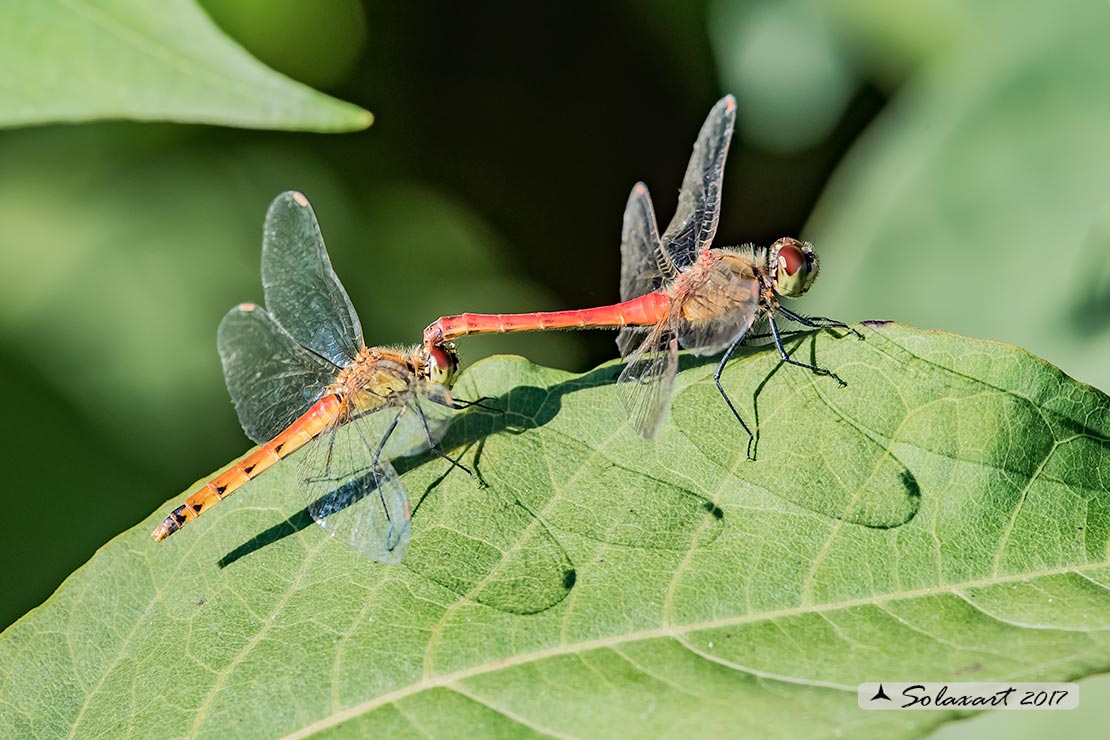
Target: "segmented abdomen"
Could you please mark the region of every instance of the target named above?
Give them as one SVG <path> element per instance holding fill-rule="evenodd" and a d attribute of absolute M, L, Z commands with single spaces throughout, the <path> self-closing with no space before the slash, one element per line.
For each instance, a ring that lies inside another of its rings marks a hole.
<path fill-rule="evenodd" d="M 274 438 L 261 446 L 251 454 L 211 480 L 189 497 L 184 504 L 173 511 L 152 533 L 153 539 L 161 541 L 276 463 L 303 446 L 317 436 L 339 417 L 342 407 L 342 402 L 338 395 L 329 394 L 317 401 L 310 409 Z"/>
<path fill-rule="evenodd" d="M 670 310 L 670 297 L 664 292 L 653 292 L 622 303 L 587 309 L 515 314 L 484 314 L 466 313 L 453 316 L 442 317 L 425 329 L 424 338 L 425 346 L 435 347 L 448 340 L 470 334 L 507 333 L 561 329 L 618 328 L 629 326 L 651 326 L 666 319 Z"/>

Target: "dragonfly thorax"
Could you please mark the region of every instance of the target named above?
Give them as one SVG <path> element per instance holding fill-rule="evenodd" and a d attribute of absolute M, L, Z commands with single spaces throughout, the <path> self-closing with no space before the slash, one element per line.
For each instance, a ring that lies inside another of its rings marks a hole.
<path fill-rule="evenodd" d="M 366 396 L 386 399 L 406 391 L 420 375 L 420 367 L 416 351 L 407 349 L 401 350 L 376 347 L 364 347 L 353 362 L 344 368 L 339 374 L 332 390 L 336 395 L 355 401 Z"/>
<path fill-rule="evenodd" d="M 754 312 L 760 286 L 758 262 L 752 246 L 716 248 L 704 250 L 692 264 L 682 271 L 666 291 L 672 302 L 672 310 L 680 320 L 697 324 L 721 321 L 727 313 L 738 312 L 743 315 Z"/>

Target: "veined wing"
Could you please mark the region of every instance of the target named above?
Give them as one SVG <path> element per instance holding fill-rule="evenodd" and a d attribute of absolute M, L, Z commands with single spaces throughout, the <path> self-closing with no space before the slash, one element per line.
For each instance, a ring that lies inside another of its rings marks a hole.
<path fill-rule="evenodd" d="M 675 214 L 662 237 L 662 241 L 674 264 L 681 269 L 693 262 L 699 250 L 711 243 L 717 230 L 724 168 L 735 121 L 736 100 L 730 95 L 721 99 L 711 110 L 698 135 L 683 181 Z"/>
<path fill-rule="evenodd" d="M 678 363 L 678 346 L 676 337 L 668 327 L 662 324 L 654 328 L 637 350 L 628 358 L 628 363 L 618 378 L 617 385 L 628 415 L 629 422 L 644 438 L 651 439 L 657 433 L 666 417 L 670 404 Z"/>
<path fill-rule="evenodd" d="M 375 466 L 365 467 L 346 476 L 307 478 L 302 481 L 303 491 L 309 501 L 308 510 L 314 519 L 333 537 L 350 545 L 363 555 L 377 562 L 393 564 L 401 562 L 407 549 L 411 530 L 411 505 L 395 470 L 389 461 L 381 461 Z M 327 444 L 326 437 L 316 444 Z"/>
<path fill-rule="evenodd" d="M 385 404 L 373 409 L 352 408 L 350 420 L 328 431 L 317 440 L 299 461 L 303 490 L 310 514 L 330 534 L 377 562 L 396 563 L 402 560 L 409 542 L 411 509 L 407 494 L 391 462 L 394 458 L 421 453 L 439 441 L 453 417 L 454 410 L 440 404 L 439 399 L 449 399 L 444 388 L 432 385 L 428 388 L 399 391 L 384 399 Z"/>
<path fill-rule="evenodd" d="M 654 210 L 646 185 L 640 182 L 633 187 L 624 213 L 621 249 L 621 301 L 627 301 L 655 290 L 663 283 L 673 280 L 677 274 L 677 270 L 660 242 Z M 622 358 L 643 340 L 644 329 L 621 329 L 616 340 Z"/>
<path fill-rule="evenodd" d="M 254 304 L 242 304 L 226 314 L 219 326 L 217 340 L 226 384 L 242 427 L 249 438 L 259 444 L 273 438 L 306 411 L 324 394 L 325 387 L 334 381 L 338 368 L 305 349 L 277 323 L 265 309 Z"/>
<path fill-rule="evenodd" d="M 668 254 L 662 249 L 652 202 L 645 183 L 639 182 L 633 188 L 624 211 L 621 251 L 621 301 L 628 301 L 658 288 L 660 279 L 667 281 L 673 280 L 678 273 Z"/>
<path fill-rule="evenodd" d="M 300 344 L 338 366 L 345 366 L 355 359 L 363 344 L 361 325 L 348 296 L 333 269 L 314 212 L 303 194 L 291 191 L 279 195 L 270 206 L 265 221 L 261 271 L 267 309 L 288 333 Z"/>

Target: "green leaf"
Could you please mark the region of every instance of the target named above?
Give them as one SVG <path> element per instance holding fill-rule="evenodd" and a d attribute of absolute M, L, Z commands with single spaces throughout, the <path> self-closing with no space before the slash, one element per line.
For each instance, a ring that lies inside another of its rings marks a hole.
<path fill-rule="evenodd" d="M 512 357 L 491 358 L 472 367 L 456 386 L 459 397 L 491 396 L 504 413 L 470 410 L 453 425 L 442 447 L 474 469 L 485 487 L 433 455 L 397 461 L 415 506 L 409 555 L 401 566 L 376 565 L 323 533 L 302 511 L 294 465 L 280 464 L 161 545 L 148 539 L 163 510 L 106 546 L 46 603 L 0 636 L 0 736 L 275 737 L 630 735 L 918 737 L 956 713 L 859 712 L 854 686 L 872 680 L 1070 680 L 1110 669 L 1110 480 L 1110 405 L 1106 396 L 1015 347 L 886 324 L 860 326 L 866 339 L 808 334 L 792 339 L 798 358 L 814 358 L 843 376 L 848 387 L 780 363 L 774 351 L 753 351 L 730 364 L 722 380 L 748 420 L 758 422 L 757 461 L 745 461 L 746 440 L 712 387 L 713 363 L 684 358 L 671 418 L 655 443 L 644 442 L 623 422 L 613 363 L 581 376 L 545 369 Z M 61 529 L 81 525 L 78 511 L 58 516 Z"/>
<path fill-rule="evenodd" d="M 255 60 L 216 27 L 193 0 L 165 0 L 156 4 L 140 0 L 46 0 L 28 3 L 4 3 L 0 12 L 0 69 L 4 69 L 4 83 L 0 87 L 0 126 L 17 126 L 62 121 L 84 121 L 112 118 L 218 124 L 254 128 L 306 130 L 326 132 L 359 130 L 369 126 L 373 118 L 367 111 L 310 89 L 279 74 Z"/>

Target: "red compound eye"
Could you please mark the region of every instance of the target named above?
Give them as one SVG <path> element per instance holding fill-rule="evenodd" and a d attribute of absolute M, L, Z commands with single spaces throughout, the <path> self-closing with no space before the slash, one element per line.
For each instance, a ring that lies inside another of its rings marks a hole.
<path fill-rule="evenodd" d="M 439 369 L 446 371 L 450 371 L 454 364 L 449 354 L 440 347 L 433 347 L 429 352 L 429 356 L 433 364 Z"/>
<path fill-rule="evenodd" d="M 779 265 L 787 275 L 792 276 L 796 275 L 802 267 L 806 266 L 806 257 L 802 250 L 794 243 L 786 243 L 779 249 L 778 256 Z"/>

